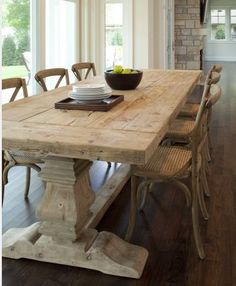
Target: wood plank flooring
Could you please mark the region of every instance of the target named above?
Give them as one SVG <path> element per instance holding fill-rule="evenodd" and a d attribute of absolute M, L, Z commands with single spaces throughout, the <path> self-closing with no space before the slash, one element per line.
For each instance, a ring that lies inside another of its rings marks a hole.
<path fill-rule="evenodd" d="M 236 63 L 222 63 L 223 67 L 221 83 L 223 95 L 220 101 L 214 108 L 211 128 L 214 145 L 214 151 L 209 184 L 211 191 L 211 198 L 206 200 L 210 215 L 209 222 L 201 220 L 202 233 L 207 257 L 203 262 L 197 256 L 193 240 L 190 216 L 190 210 L 185 207 L 185 201 L 182 193 L 171 185 L 161 184 L 155 185 L 143 212 L 139 214 L 132 242 L 145 247 L 149 250 L 149 257 L 143 275 L 140 280 L 136 280 L 109 276 L 95 271 L 60 265 L 45 263 L 23 259 L 19 260 L 3 259 L 3 286 L 15 286 L 22 285 L 31 286 L 88 285 L 105 286 L 109 285 L 118 286 L 176 285 L 197 286 L 231 286 L 236 285 L 236 75 Z M 24 173 L 19 166 L 11 171 L 10 182 L 6 189 L 6 195 L 3 207 L 3 232 L 12 227 L 24 227 L 36 221 L 34 210 L 42 196 L 42 184 L 34 172 L 29 198 L 26 202 L 23 198 L 24 182 Z M 97 229 L 111 231 L 123 237 L 126 229 L 129 207 L 129 182 L 104 217 Z M 105 162 L 96 162 L 91 171 L 93 179 L 92 183 L 95 192 L 113 172 L 117 165 L 113 164 L 109 170 Z M 206 71 L 213 63 L 209 62 L 204 66 Z"/>

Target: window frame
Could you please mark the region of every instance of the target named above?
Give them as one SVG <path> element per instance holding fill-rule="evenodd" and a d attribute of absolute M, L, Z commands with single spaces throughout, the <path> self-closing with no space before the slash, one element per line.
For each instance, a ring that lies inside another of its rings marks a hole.
<path fill-rule="evenodd" d="M 212 43 L 225 44 L 231 44 L 235 42 L 235 40 L 232 40 L 231 36 L 230 27 L 231 29 L 231 24 L 230 11 L 236 9 L 236 6 L 211 6 L 208 13 L 209 20 L 208 23 L 208 42 Z M 225 18 L 226 16 L 225 25 L 225 39 L 212 39 L 212 28 L 211 11 L 214 10 L 225 10 Z"/>
<path fill-rule="evenodd" d="M 234 10 L 236 11 L 236 7 L 234 8 L 231 7 L 229 10 L 229 37 L 232 42 L 235 42 L 236 40 L 236 36 L 233 40 L 231 32 L 231 26 L 232 24 L 236 25 L 236 23 L 231 23 L 231 17 L 234 17 L 236 20 L 236 15 L 231 16 L 231 11 Z"/>
<path fill-rule="evenodd" d="M 106 23 L 105 18 L 106 9 L 105 5 L 108 3 L 122 3 L 123 5 L 123 40 L 125 44 L 123 46 L 123 66 L 132 68 L 133 66 L 133 0 L 104 0 L 103 5 L 103 31 L 104 35 L 103 44 L 104 55 L 103 62 L 104 67 L 106 68 L 106 53 L 105 55 L 106 47 L 106 41 L 105 37 L 106 31 L 105 32 L 106 27 Z"/>

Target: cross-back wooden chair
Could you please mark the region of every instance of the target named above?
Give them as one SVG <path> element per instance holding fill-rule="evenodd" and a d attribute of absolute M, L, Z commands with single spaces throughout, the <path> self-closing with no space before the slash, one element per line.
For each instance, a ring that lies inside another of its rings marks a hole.
<path fill-rule="evenodd" d="M 207 74 L 202 76 L 200 80 L 199 85 L 200 85 L 204 86 L 207 80 L 211 77 L 211 73 L 214 72 L 216 72 L 220 74 L 223 68 L 222 65 L 218 64 L 214 64 L 216 65 L 212 65 L 208 71 Z M 212 83 L 214 83 L 213 81 Z"/>
<path fill-rule="evenodd" d="M 195 119 L 199 108 L 199 103 L 195 103 L 187 102 L 183 107 L 179 114 L 179 117 L 185 117 Z M 221 77 L 220 72 L 220 67 L 216 66 L 218 67 L 213 66 L 208 73 L 205 79 L 205 81 L 204 85 L 207 84 L 215 84 L 219 82 Z M 203 85 L 202 90 L 203 92 L 204 87 Z"/>
<path fill-rule="evenodd" d="M 24 97 L 28 97 L 28 93 L 26 84 L 25 79 L 19 78 L 9 78 L 7 79 L 3 79 L 2 82 L 2 88 L 3 90 L 7 89 L 14 88 L 14 89 L 13 93 L 10 99 L 10 102 L 14 101 L 16 98 L 20 90 L 22 89 L 23 95 Z"/>
<path fill-rule="evenodd" d="M 10 169 L 15 166 L 25 166 L 26 168 L 26 182 L 24 195 L 26 199 L 28 196 L 30 186 L 31 168 L 32 168 L 39 172 L 42 169 L 36 164 L 40 163 L 44 163 L 42 161 L 38 159 L 31 156 L 27 156 L 23 153 L 18 151 L 15 152 L 3 150 L 2 153 L 2 202 L 3 204 L 4 196 L 4 192 L 5 186 L 8 182 L 8 174 Z M 2 89 L 4 89 L 15 88 L 15 89 L 11 97 L 10 102 L 14 101 L 15 100 L 17 95 L 21 88 L 22 88 L 24 97 L 28 97 L 28 94 L 26 84 L 24 79 L 18 78 L 11 78 L 7 79 L 2 80 Z"/>
<path fill-rule="evenodd" d="M 77 63 L 72 65 L 71 69 L 75 76 L 78 80 L 79 81 L 84 80 L 82 79 L 87 79 L 88 75 L 92 72 L 93 76 L 96 76 L 96 73 L 95 64 L 90 62 L 83 62 L 81 63 Z M 85 74 L 83 78 L 82 71 L 85 71 Z"/>
<path fill-rule="evenodd" d="M 194 124 L 192 120 L 194 120 L 195 119 L 199 109 L 200 104 L 196 103 L 187 103 L 183 108 L 180 113 L 178 117 L 173 123 L 170 127 L 169 131 L 167 135 L 168 136 L 176 141 L 176 137 L 179 140 L 189 138 L 189 134 L 191 133 Z M 210 123 L 212 111 L 212 109 L 210 109 L 208 115 L 208 137 L 206 145 L 206 157 L 208 162 L 212 161 L 211 160 L 211 153 L 212 147 L 210 135 Z M 213 66 L 206 79 L 205 85 L 210 85 L 218 83 L 221 77 L 219 73 L 213 69 L 215 67 Z M 206 164 L 207 171 L 209 174 L 209 168 L 208 164 Z M 217 70 L 220 70 L 220 67 L 217 67 Z M 206 192 L 207 195 L 209 195 L 209 192 Z"/>
<path fill-rule="evenodd" d="M 221 90 L 218 86 L 214 86 L 214 90 L 209 86 L 205 86 L 204 93 L 205 95 L 210 93 L 210 96 L 205 96 L 201 103 L 195 123 L 193 132 L 191 138 L 192 143 L 191 148 L 187 148 L 172 146 L 159 146 L 155 153 L 147 164 L 143 166 L 131 166 L 131 202 L 129 223 L 126 235 L 126 241 L 131 238 L 134 228 L 136 220 L 137 210 L 139 206 L 143 207 L 149 185 L 158 182 L 170 182 L 176 185 L 184 192 L 188 206 L 191 201 L 193 231 L 195 242 L 199 257 L 204 260 L 205 254 L 200 234 L 198 212 L 199 203 L 200 205 L 203 199 L 199 184 L 201 183 L 200 173 L 202 166 L 201 156 L 203 147 L 206 141 L 207 135 L 207 116 L 208 110 L 219 98 L 221 94 Z M 181 179 L 191 178 L 191 192 L 188 186 Z M 142 177 L 142 181 L 138 180 L 138 177 Z"/>
<path fill-rule="evenodd" d="M 32 52 L 26 51 L 22 53 L 22 59 L 26 69 L 28 73 L 28 76 L 27 85 L 29 84 L 31 77 L 31 71 L 32 57 L 31 53 Z"/>
<path fill-rule="evenodd" d="M 39 71 L 35 74 L 35 79 L 41 87 L 42 87 L 43 91 L 48 91 L 48 89 L 46 85 L 45 79 L 49 77 L 59 77 L 54 88 L 54 89 L 58 88 L 64 77 L 67 85 L 69 85 L 69 77 L 68 70 L 63 68 L 53 68 L 51 69 L 47 69 Z"/>

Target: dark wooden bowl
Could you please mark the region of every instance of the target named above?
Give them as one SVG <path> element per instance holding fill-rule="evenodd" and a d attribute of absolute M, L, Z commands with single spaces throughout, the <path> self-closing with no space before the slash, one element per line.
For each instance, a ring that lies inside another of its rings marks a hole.
<path fill-rule="evenodd" d="M 112 89 L 119 90 L 128 90 L 135 89 L 139 84 L 142 78 L 143 74 L 143 72 L 139 70 L 133 70 L 138 72 L 137 73 L 123 74 L 118 74 L 112 73 L 112 70 L 108 70 L 104 72 L 105 76 L 105 79 L 107 83 Z"/>

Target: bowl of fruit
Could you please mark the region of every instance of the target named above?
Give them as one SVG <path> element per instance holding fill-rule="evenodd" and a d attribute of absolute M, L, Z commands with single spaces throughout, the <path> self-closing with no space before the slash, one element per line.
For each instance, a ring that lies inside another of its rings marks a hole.
<path fill-rule="evenodd" d="M 112 89 L 119 90 L 128 90 L 135 89 L 139 84 L 142 78 L 143 72 L 139 70 L 134 69 L 124 68 L 120 65 L 116 65 L 115 67 L 114 65 L 114 69 L 105 71 L 105 79 L 107 83 Z"/>

